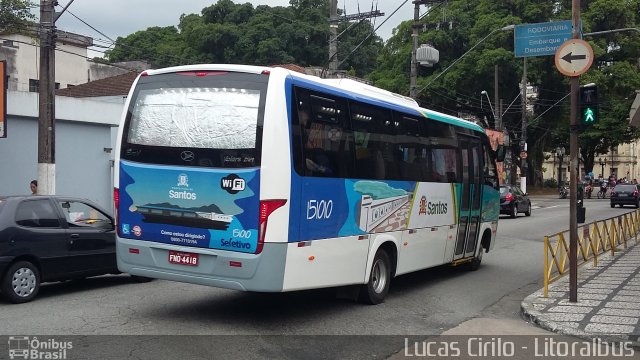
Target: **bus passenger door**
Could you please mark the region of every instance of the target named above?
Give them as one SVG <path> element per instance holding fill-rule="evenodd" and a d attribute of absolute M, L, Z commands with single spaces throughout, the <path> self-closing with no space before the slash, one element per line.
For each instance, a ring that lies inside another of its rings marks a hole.
<path fill-rule="evenodd" d="M 458 226 L 456 243 L 453 260 L 474 255 L 477 233 L 480 217 L 480 178 L 479 174 L 480 160 L 479 156 L 480 152 L 480 146 L 479 142 L 470 139 L 460 140 L 460 148 L 462 159 L 462 179 L 460 190 L 458 222 Z"/>
<path fill-rule="evenodd" d="M 480 143 L 473 141 L 471 144 L 470 150 L 471 160 L 469 168 L 471 169 L 470 177 L 471 187 L 470 219 L 468 225 L 467 238 L 464 252 L 466 257 L 474 256 L 476 247 L 481 215 L 481 202 L 482 186 L 480 182 L 481 178 L 480 176 L 482 156 Z"/>

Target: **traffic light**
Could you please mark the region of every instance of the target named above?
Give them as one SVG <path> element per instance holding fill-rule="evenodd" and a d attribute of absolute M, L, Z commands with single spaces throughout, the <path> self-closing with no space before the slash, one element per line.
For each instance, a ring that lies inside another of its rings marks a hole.
<path fill-rule="evenodd" d="M 588 85 L 586 86 L 581 86 L 579 96 L 579 107 L 580 125 L 585 128 L 594 124 L 599 121 L 599 109 L 598 90 L 596 85 Z"/>

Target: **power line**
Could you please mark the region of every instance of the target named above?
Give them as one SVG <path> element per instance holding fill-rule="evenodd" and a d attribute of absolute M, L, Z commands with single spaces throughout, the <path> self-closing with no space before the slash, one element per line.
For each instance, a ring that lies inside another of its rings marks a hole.
<path fill-rule="evenodd" d="M 89 24 L 71 12 L 72 11 L 67 10 L 67 12 L 80 21 L 87 26 L 101 35 L 105 37 L 115 44 L 115 41 L 105 34 Z"/>
<path fill-rule="evenodd" d="M 366 41 L 387 21 L 405 4 L 409 1 L 405 0 L 402 4 L 391 13 L 385 20 L 381 22 L 381 24 L 374 28 L 375 29 L 353 49 L 338 65 L 339 68 L 351 55 L 357 51 L 362 44 Z"/>

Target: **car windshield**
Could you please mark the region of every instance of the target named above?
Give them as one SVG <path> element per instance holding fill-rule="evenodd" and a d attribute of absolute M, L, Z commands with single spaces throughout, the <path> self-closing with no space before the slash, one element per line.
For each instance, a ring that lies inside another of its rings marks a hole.
<path fill-rule="evenodd" d="M 504 194 L 508 192 L 508 188 L 506 187 L 500 187 L 500 194 Z"/>
<path fill-rule="evenodd" d="M 616 185 L 614 189 L 614 191 L 619 192 L 632 192 L 637 190 L 637 189 L 636 185 Z"/>

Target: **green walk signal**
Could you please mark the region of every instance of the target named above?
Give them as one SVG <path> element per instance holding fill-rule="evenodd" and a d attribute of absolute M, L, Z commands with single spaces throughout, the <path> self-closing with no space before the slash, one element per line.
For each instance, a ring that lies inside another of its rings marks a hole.
<path fill-rule="evenodd" d="M 591 124 L 595 122 L 595 113 L 593 109 L 591 108 L 586 108 L 583 113 L 583 122 L 587 124 Z"/>
<path fill-rule="evenodd" d="M 581 130 L 584 130 L 590 127 L 599 121 L 599 106 L 598 89 L 595 84 L 588 84 L 590 85 L 581 86 L 579 93 L 579 109 Z"/>

